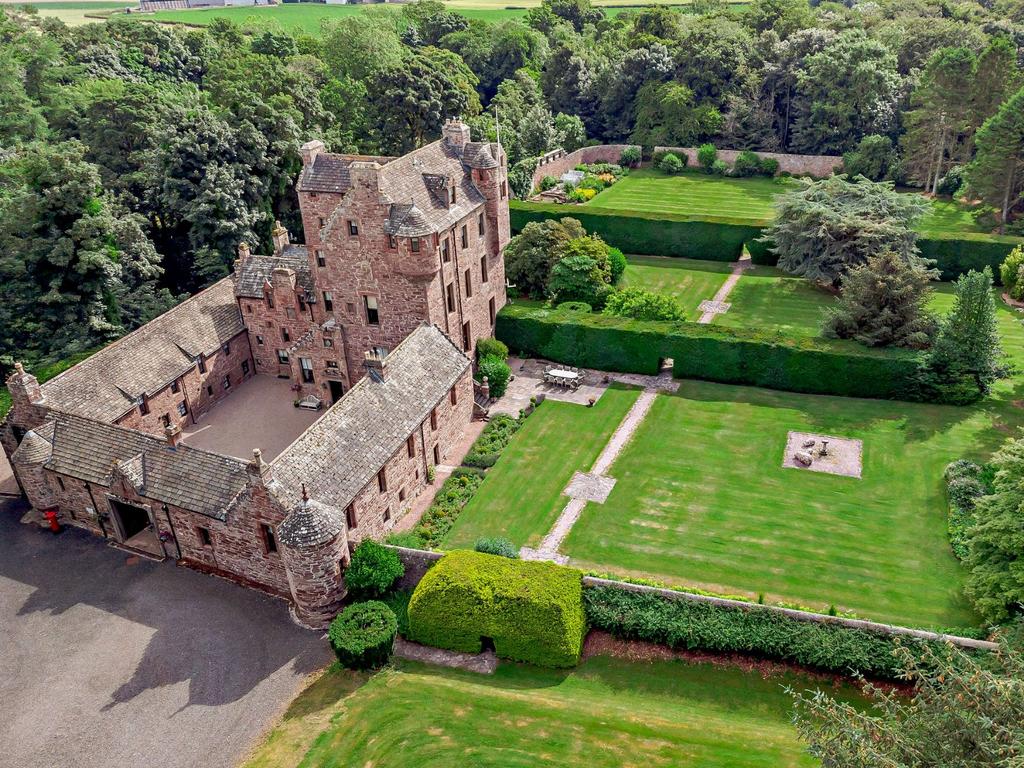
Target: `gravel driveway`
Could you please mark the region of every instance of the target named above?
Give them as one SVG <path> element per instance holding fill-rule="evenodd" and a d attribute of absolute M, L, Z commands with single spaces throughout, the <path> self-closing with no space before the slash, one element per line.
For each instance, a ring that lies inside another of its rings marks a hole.
<path fill-rule="evenodd" d="M 293 625 L 284 602 L 169 563 L 129 562 L 126 554 L 72 528 L 57 536 L 17 522 L 26 508 L 20 501 L 0 501 L 0 767 L 27 768 L 137 766 L 234 766 L 244 757 L 309 675 L 330 661 L 329 649 L 320 634 Z"/>

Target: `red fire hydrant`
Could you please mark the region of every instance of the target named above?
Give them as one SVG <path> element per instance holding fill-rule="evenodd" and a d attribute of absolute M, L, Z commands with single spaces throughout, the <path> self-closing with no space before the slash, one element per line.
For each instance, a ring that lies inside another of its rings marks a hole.
<path fill-rule="evenodd" d="M 58 511 L 55 509 L 50 509 L 43 512 L 46 521 L 48 521 L 51 532 L 56 533 L 61 533 L 61 527 L 58 521 Z"/>

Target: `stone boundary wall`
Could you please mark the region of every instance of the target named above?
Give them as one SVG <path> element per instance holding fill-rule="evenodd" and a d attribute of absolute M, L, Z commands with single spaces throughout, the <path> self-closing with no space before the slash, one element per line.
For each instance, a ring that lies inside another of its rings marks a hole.
<path fill-rule="evenodd" d="M 795 620 L 826 624 L 837 624 L 845 627 L 882 634 L 913 637 L 918 639 L 945 642 L 964 648 L 984 650 L 996 650 L 1000 647 L 996 643 L 898 626 L 774 606 L 764 605 L 731 599 L 714 597 L 662 588 L 633 584 L 589 576 L 583 576 L 584 587 L 604 587 L 655 595 L 673 600 L 708 603 L 716 606 L 744 610 L 763 610 L 782 615 Z"/>
<path fill-rule="evenodd" d="M 858 619 L 854 619 L 725 598 L 720 598 L 663 588 L 654 587 L 589 576 L 583 576 L 583 587 L 603 587 L 656 595 L 673 600 L 707 603 L 721 607 L 745 610 L 762 610 L 785 616 L 794 620 L 826 624 L 837 624 L 848 628 L 888 635 L 913 637 L 918 639 L 950 643 L 962 648 L 993 651 L 999 648 L 997 643 Z M 414 589 L 426 572 L 445 553 L 388 545 L 384 545 L 396 552 L 406 568 L 406 572 L 396 585 L 400 589 Z"/>
<path fill-rule="evenodd" d="M 610 163 L 618 163 L 623 150 L 629 147 L 642 148 L 638 145 L 618 144 L 620 145 L 598 145 L 583 147 L 572 152 L 567 153 L 562 149 L 553 150 L 540 157 L 532 181 L 532 188 L 537 188 L 544 176 L 551 176 L 558 178 L 566 172 L 574 169 L 576 165 L 605 162 Z"/>
<path fill-rule="evenodd" d="M 843 159 L 839 156 L 809 155 L 801 155 L 765 152 L 754 152 L 761 158 L 773 158 L 779 162 L 779 172 L 787 172 L 796 175 L 805 175 L 817 178 L 823 178 L 831 175 L 842 168 Z M 662 147 L 656 146 L 653 153 L 670 152 L 687 156 L 688 167 L 695 167 L 699 165 L 697 158 L 698 148 Z M 718 149 L 718 158 L 732 165 L 739 154 L 739 150 Z"/>

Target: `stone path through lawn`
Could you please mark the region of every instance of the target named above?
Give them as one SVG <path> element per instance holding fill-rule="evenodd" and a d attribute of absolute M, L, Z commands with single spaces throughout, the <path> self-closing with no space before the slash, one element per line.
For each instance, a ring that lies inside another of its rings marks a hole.
<path fill-rule="evenodd" d="M 727 312 L 731 305 L 725 301 L 740 279 L 745 270 L 752 268 L 753 264 L 750 256 L 742 256 L 739 261 L 733 263 L 730 275 L 716 293 L 712 299 L 702 301 L 699 307 L 702 313 L 698 321 L 701 325 L 711 323 L 717 315 Z"/>
<path fill-rule="evenodd" d="M 577 472 L 563 493 L 571 498 L 537 550 L 524 547 L 519 551 L 523 560 L 548 560 L 565 564 L 569 557 L 558 553 L 559 548 L 577 521 L 585 506 L 590 501 L 604 503 L 615 484 L 615 480 L 605 474 L 631 438 L 648 413 L 659 391 L 653 388 L 645 388 L 617 428 L 588 473 Z"/>

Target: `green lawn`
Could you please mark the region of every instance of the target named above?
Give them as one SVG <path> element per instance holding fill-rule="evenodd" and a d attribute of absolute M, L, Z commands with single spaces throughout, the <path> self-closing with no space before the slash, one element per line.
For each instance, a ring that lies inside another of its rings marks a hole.
<path fill-rule="evenodd" d="M 791 699 L 782 688 L 788 685 L 801 690 L 820 685 L 810 678 L 794 675 L 770 677 L 729 668 L 672 661 L 637 663 L 609 657 L 593 657 L 568 673 L 503 663 L 492 677 L 403 662 L 368 679 L 334 668 L 296 700 L 264 746 L 244 765 L 248 768 L 295 766 L 310 738 L 307 732 L 320 733 L 298 764 L 305 768 L 376 766 L 419 768 L 462 766 L 506 768 L 586 765 L 592 768 L 653 768 L 660 766 L 715 768 L 778 768 L 817 765 L 804 749 L 790 721 Z M 858 702 L 856 691 L 845 685 L 837 695 Z"/>
<path fill-rule="evenodd" d="M 561 493 L 576 471 L 588 471 L 623 418 L 638 396 L 638 391 L 614 387 L 607 390 L 593 408 L 563 402 L 545 401 L 529 418 L 488 475 L 477 494 L 466 507 L 443 542 L 441 548 L 472 547 L 478 538 L 485 536 L 504 536 L 518 546 L 536 546 L 554 523 L 567 500 Z"/>
<path fill-rule="evenodd" d="M 776 268 L 759 266 L 745 272 L 726 299 L 731 305 L 729 311 L 715 317 L 714 323 L 718 325 L 780 331 L 785 333 L 815 336 L 819 334 L 826 308 L 835 302 L 835 298 L 830 294 L 816 287 L 804 278 L 789 275 Z"/>
<path fill-rule="evenodd" d="M 711 299 L 724 282 L 731 269 L 728 263 L 665 257 L 627 256 L 628 264 L 619 287 L 637 287 L 672 296 L 679 302 L 686 312 L 688 319 L 696 319 L 699 315 L 698 306 L 704 299 Z"/>

